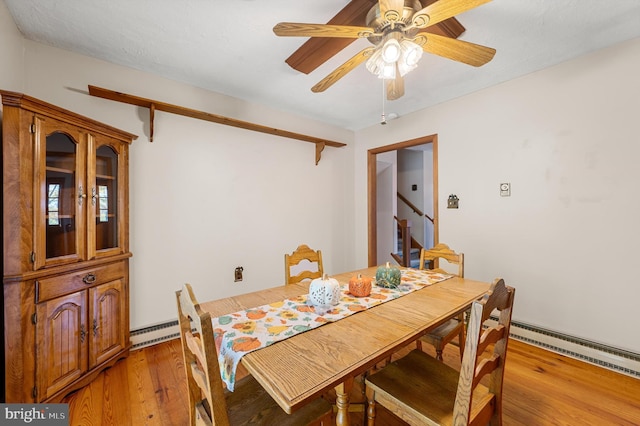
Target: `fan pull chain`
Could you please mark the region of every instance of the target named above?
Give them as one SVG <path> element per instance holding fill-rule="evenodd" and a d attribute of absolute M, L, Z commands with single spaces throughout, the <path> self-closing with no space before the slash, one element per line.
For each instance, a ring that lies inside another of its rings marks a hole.
<path fill-rule="evenodd" d="M 387 124 L 386 120 L 385 111 L 385 79 L 381 79 L 382 83 L 382 109 L 381 120 L 380 124 L 382 125 L 386 125 Z"/>

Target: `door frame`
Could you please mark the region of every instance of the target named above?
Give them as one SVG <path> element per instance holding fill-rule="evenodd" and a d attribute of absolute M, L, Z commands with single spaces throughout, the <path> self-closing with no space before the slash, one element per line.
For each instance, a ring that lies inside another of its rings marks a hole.
<path fill-rule="evenodd" d="M 377 266 L 377 183 L 376 162 L 377 154 L 427 144 L 432 144 L 433 158 L 432 170 L 433 176 L 433 194 L 434 244 L 439 243 L 438 208 L 438 138 L 436 134 L 396 143 L 381 147 L 369 149 L 367 153 L 368 215 L 368 267 Z"/>

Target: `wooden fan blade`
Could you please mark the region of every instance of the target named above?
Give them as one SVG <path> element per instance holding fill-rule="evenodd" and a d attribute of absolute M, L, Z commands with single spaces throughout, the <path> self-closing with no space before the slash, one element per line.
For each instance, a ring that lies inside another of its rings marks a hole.
<path fill-rule="evenodd" d="M 424 51 L 430 53 L 470 65 L 477 67 L 481 66 L 489 62 L 494 57 L 496 50 L 488 47 L 460 40 L 433 34 L 427 34 L 423 33 L 415 39 L 421 45 Z M 426 37 L 426 41 L 423 45 L 422 37 Z"/>
<path fill-rule="evenodd" d="M 391 22 L 395 22 L 400 21 L 403 15 L 404 0 L 379 0 L 380 16 L 387 20 Z"/>
<path fill-rule="evenodd" d="M 314 93 L 323 92 L 345 75 L 371 56 L 375 49 L 374 47 L 369 47 L 359 52 L 315 85 L 311 89 Z"/>
<path fill-rule="evenodd" d="M 307 40 L 294 52 L 284 61 L 291 66 L 291 67 L 303 73 L 308 74 L 317 68 L 357 39 L 353 38 L 332 38 L 312 37 Z M 351 0 L 342 10 L 327 22 L 327 24 L 334 25 L 364 25 L 366 21 L 366 16 L 373 5 L 377 4 L 377 0 Z"/>
<path fill-rule="evenodd" d="M 396 78 L 392 80 L 389 80 L 387 84 L 386 91 L 387 100 L 394 100 L 398 99 L 404 95 L 404 79 L 396 68 Z"/>
<path fill-rule="evenodd" d="M 416 12 L 412 18 L 412 26 L 419 28 L 423 28 L 427 27 L 464 12 L 489 2 L 490 0 L 439 0 Z"/>
<path fill-rule="evenodd" d="M 281 36 L 325 37 L 350 38 L 364 38 L 372 36 L 374 33 L 372 29 L 368 27 L 321 24 L 299 23 L 282 22 L 274 26 L 273 30 L 276 35 Z"/>

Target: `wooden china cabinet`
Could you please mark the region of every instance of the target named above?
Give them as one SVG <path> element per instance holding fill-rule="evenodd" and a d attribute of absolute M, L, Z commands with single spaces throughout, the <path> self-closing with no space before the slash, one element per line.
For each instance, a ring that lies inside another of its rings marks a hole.
<path fill-rule="evenodd" d="M 3 277 L 5 402 L 57 402 L 73 390 L 85 385 L 101 371 L 129 353 L 129 289 L 128 148 L 135 136 L 69 111 L 22 94 L 0 90 L 2 98 L 3 194 Z"/>

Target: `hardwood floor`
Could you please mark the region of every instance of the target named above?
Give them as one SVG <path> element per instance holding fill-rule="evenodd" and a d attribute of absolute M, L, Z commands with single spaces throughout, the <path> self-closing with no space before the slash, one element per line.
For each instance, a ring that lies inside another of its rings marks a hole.
<path fill-rule="evenodd" d="M 503 419 L 506 426 L 565 425 L 640 425 L 640 380 L 571 359 L 515 340 L 510 340 L 505 378 Z M 188 424 L 188 401 L 179 339 L 132 352 L 129 357 L 103 373 L 91 384 L 64 399 L 70 406 L 70 424 L 74 426 L 118 426 L 139 425 L 180 426 Z M 377 425 L 398 426 L 406 424 L 379 409 Z M 459 367 L 458 348 L 449 344 L 444 353 L 445 363 Z M 351 425 L 363 425 L 363 413 L 351 413 Z M 425 351 L 433 350 L 425 345 Z"/>
<path fill-rule="evenodd" d="M 188 400 L 180 342 L 179 339 L 131 352 L 130 356 L 102 373 L 92 383 L 67 397 L 64 402 L 69 402 L 70 426 L 92 426 L 158 425 L 175 426 L 188 424 Z"/>

